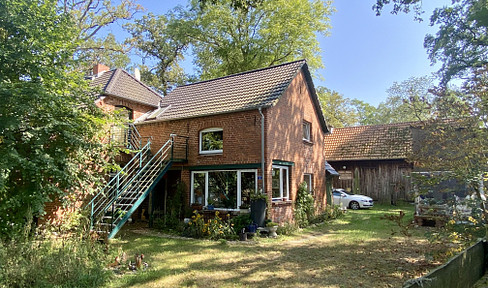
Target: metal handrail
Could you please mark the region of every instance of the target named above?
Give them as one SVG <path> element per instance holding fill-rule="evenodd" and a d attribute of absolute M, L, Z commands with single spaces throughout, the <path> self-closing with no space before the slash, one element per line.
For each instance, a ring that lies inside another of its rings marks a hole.
<path fill-rule="evenodd" d="M 117 197 L 116 205 L 125 205 L 126 209 L 120 208 L 120 213 L 117 214 L 116 217 L 112 217 L 112 224 L 116 225 L 117 222 L 124 217 L 126 212 L 130 209 L 131 205 L 139 199 L 139 197 L 132 197 L 140 195 L 148 189 L 152 185 L 153 180 L 158 176 L 158 172 L 168 165 L 169 165 L 171 160 L 169 151 L 172 149 L 172 140 L 168 140 L 154 155 L 145 165 L 138 174 L 134 176 L 134 181 L 133 183 L 137 184 L 134 190 L 127 189 L 119 194 Z M 126 191 L 130 191 L 129 193 L 122 195 L 122 193 L 128 192 Z M 140 183 L 145 183 L 141 185 Z"/>
<path fill-rule="evenodd" d="M 106 184 L 98 194 L 94 196 L 88 204 L 91 209 L 91 221 L 93 226 L 94 220 L 101 216 L 115 200 L 117 195 L 118 195 L 130 185 L 130 180 L 134 177 L 131 177 L 138 168 L 142 168 L 142 164 L 150 150 L 150 146 L 151 142 L 148 142 L 114 177 Z"/>

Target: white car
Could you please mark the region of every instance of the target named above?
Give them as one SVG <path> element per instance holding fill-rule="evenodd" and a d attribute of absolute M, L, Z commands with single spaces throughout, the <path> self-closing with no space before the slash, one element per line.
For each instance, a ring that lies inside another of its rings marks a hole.
<path fill-rule="evenodd" d="M 373 199 L 369 197 L 363 195 L 359 195 L 353 194 L 346 192 L 343 188 L 333 189 L 333 201 L 334 205 L 338 205 L 342 207 L 346 207 L 355 210 L 362 208 L 369 208 L 373 207 Z"/>

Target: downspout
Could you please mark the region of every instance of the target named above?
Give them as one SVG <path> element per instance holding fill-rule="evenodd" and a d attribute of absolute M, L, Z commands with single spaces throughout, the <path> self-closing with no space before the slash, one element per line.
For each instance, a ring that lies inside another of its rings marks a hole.
<path fill-rule="evenodd" d="M 265 185 L 265 151 L 264 153 L 265 145 L 265 139 L 264 128 L 265 120 L 264 115 L 262 112 L 262 108 L 260 107 L 259 106 L 258 110 L 261 116 L 261 160 L 262 180 L 262 193 L 266 194 Z"/>

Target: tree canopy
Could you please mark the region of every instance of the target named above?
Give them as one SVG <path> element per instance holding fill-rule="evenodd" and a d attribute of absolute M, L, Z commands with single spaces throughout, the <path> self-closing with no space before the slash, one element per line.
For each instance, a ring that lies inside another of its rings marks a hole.
<path fill-rule="evenodd" d="M 111 148 L 102 141 L 103 132 L 109 116 L 94 105 L 94 91 L 90 92 L 83 74 L 75 72 L 78 63 L 72 58 L 79 45 L 78 40 L 80 31 L 74 23 L 70 14 L 58 9 L 54 0 L 0 0 L 0 100 L 0 169 L 0 237 L 9 237 L 20 231 L 29 220 L 43 215 L 45 203 L 57 199 L 61 200 L 74 199 L 74 191 L 89 193 L 100 179 L 98 172 L 106 163 L 102 155 L 108 155 Z"/>
<path fill-rule="evenodd" d="M 317 40 L 317 34 L 327 35 L 330 28 L 329 16 L 333 11 L 331 1 L 317 0 L 309 1 L 293 0 L 289 1 L 279 0 L 246 1 L 245 9 L 230 0 L 201 2 L 193 0 L 187 8 L 179 6 L 166 15 L 148 15 L 128 28 L 135 39 L 136 46 L 146 55 L 156 60 L 155 68 L 149 68 L 162 82 L 160 90 L 167 92 L 169 85 L 164 81 L 176 82 L 171 77 L 179 75 L 176 79 L 182 79 L 178 64 L 182 59 L 185 51 L 192 53 L 199 81 L 279 64 L 290 61 L 306 58 L 311 69 L 313 70 L 322 66 L 319 44 Z"/>

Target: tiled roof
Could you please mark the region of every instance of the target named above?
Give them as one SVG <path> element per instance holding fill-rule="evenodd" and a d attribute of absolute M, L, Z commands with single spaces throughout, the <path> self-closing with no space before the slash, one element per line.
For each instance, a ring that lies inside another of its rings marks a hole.
<path fill-rule="evenodd" d="M 412 135 L 411 128 L 415 122 L 408 122 L 406 123 L 401 123 L 380 125 L 362 126 L 339 128 L 333 129 L 333 132 L 325 137 L 325 153 L 327 161 L 356 160 L 375 160 L 398 159 L 405 159 L 411 151 L 412 143 Z"/>
<path fill-rule="evenodd" d="M 113 70 L 107 71 L 91 81 L 91 86 L 100 86 L 104 94 L 118 97 L 133 101 L 152 106 L 157 107 L 161 99 L 162 99 L 160 95 L 127 72 L 122 69 L 117 69 Z"/>
<path fill-rule="evenodd" d="M 325 132 L 327 129 L 312 81 L 308 67 L 305 60 L 300 60 L 266 68 L 241 73 L 206 81 L 191 84 L 176 88 L 163 98 L 162 105 L 160 109 L 154 112 L 145 119 L 148 120 L 158 120 L 162 121 L 197 117 L 255 109 L 259 107 L 269 107 L 273 105 L 285 91 L 301 68 L 304 73 L 311 91 L 313 100 L 319 114 Z"/>

